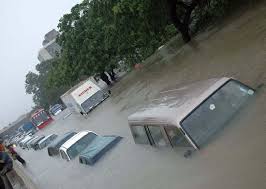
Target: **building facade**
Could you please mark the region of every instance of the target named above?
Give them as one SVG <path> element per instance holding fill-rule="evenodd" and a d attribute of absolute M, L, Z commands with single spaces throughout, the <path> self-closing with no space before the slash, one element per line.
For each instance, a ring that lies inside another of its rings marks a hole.
<path fill-rule="evenodd" d="M 56 39 L 59 34 L 60 33 L 53 29 L 44 36 L 44 40 L 42 44 L 43 46 L 39 51 L 38 56 L 38 60 L 41 62 L 45 61 L 50 60 L 60 55 L 61 49 L 60 45 L 56 42 Z"/>

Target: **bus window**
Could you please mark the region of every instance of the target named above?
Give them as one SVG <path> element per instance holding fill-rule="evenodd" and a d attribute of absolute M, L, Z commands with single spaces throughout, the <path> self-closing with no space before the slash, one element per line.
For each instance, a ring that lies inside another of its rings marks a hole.
<path fill-rule="evenodd" d="M 136 143 L 141 144 L 150 144 L 149 140 L 146 133 L 145 128 L 142 126 L 132 126 L 131 128 L 132 134 Z"/>
<path fill-rule="evenodd" d="M 161 131 L 161 127 L 157 126 L 148 126 L 148 129 L 152 139 L 152 143 L 153 142 L 155 146 L 166 146 L 168 145 Z"/>
<path fill-rule="evenodd" d="M 190 146 L 190 144 L 187 140 L 183 134 L 177 127 L 171 126 L 166 126 L 165 129 L 166 132 L 170 141 L 172 146 L 175 147 L 186 147 Z"/>

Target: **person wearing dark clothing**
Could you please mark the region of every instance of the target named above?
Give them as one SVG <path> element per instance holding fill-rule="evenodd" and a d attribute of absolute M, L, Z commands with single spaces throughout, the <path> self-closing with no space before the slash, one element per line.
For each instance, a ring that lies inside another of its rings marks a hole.
<path fill-rule="evenodd" d="M 13 166 L 13 161 L 10 157 L 7 152 L 4 152 L 0 151 L 0 175 L 4 175 L 11 170 L 12 170 Z"/>
<path fill-rule="evenodd" d="M 12 188 L 12 186 L 7 177 L 6 174 L 7 173 L 13 169 L 13 162 L 9 155 L 8 156 L 7 152 L 0 151 L 0 189 Z"/>
<path fill-rule="evenodd" d="M 14 160 L 18 160 L 22 165 L 26 165 L 26 161 L 16 152 L 12 145 L 10 145 L 9 144 L 8 149 L 12 156 Z"/>

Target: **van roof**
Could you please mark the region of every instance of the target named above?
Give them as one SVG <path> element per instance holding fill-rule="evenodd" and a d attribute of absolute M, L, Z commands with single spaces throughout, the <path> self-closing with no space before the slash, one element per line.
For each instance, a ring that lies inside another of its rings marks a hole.
<path fill-rule="evenodd" d="M 135 126 L 148 124 L 153 125 L 174 125 L 178 126 L 181 121 L 195 108 L 226 82 L 232 78 L 224 77 L 222 78 L 215 78 L 202 81 L 195 82 L 191 84 L 182 87 L 165 90 L 159 93 L 157 97 L 149 104 L 135 113 L 129 116 L 128 119 L 130 125 Z"/>
<path fill-rule="evenodd" d="M 78 133 L 73 136 L 63 144 L 60 148 L 64 148 L 67 149 L 79 140 L 84 136 L 88 134 L 88 133 L 92 133 L 97 134 L 91 131 L 82 131 Z"/>

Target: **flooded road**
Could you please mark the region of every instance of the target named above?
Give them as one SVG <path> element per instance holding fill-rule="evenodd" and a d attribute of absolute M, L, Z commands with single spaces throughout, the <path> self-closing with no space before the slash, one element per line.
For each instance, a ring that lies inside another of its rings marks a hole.
<path fill-rule="evenodd" d="M 185 159 L 181 153 L 172 149 L 159 149 L 148 146 L 136 145 L 133 140 L 127 122 L 127 116 L 132 113 L 144 103 L 153 98 L 156 93 L 169 86 L 175 86 L 209 78 L 226 76 L 234 77 L 255 88 L 262 83 L 266 83 L 266 2 L 250 10 L 220 27 L 198 35 L 192 43 L 184 46 L 180 49 L 175 49 L 175 42 L 170 42 L 152 56 L 142 70 L 131 72 L 113 87 L 111 97 L 99 106 L 85 119 L 79 115 L 73 114 L 63 120 L 68 111 L 63 112 L 54 123 L 37 134 L 61 134 L 70 131 L 92 130 L 101 135 L 115 134 L 124 137 L 116 147 L 110 151 L 93 166 L 80 165 L 77 158 L 70 162 L 65 162 L 58 158 L 52 158 L 48 156 L 47 149 L 40 151 L 25 151 L 18 149 L 22 156 L 29 162 L 25 171 L 41 189 L 68 189 L 72 188 L 81 189 L 94 188 L 107 189 L 128 188 L 126 189 L 145 188 L 159 189 L 163 188 L 202 189 L 210 189 L 239 188 L 244 189 L 257 188 L 262 189 L 266 188 L 266 170 L 265 166 L 266 156 L 265 146 L 266 142 L 266 91 L 265 87 L 259 90 L 253 103 L 232 120 L 228 125 L 207 147 L 196 153 L 190 159 Z"/>

